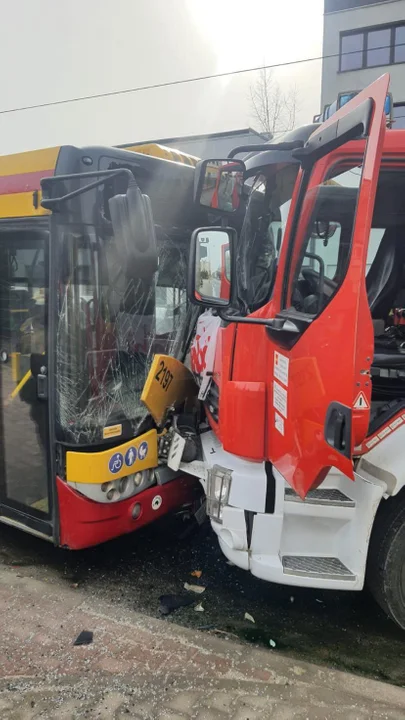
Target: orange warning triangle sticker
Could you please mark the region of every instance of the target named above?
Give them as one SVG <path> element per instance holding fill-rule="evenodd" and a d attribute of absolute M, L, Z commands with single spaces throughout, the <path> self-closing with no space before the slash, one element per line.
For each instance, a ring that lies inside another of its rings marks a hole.
<path fill-rule="evenodd" d="M 360 392 L 357 397 L 354 403 L 353 408 L 357 410 L 366 410 L 370 407 L 366 397 L 364 393 Z"/>

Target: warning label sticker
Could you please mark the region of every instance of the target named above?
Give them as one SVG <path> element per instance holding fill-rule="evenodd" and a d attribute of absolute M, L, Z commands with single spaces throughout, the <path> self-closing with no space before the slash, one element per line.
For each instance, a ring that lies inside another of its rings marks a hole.
<path fill-rule="evenodd" d="M 366 410 L 370 407 L 366 397 L 364 393 L 360 392 L 357 397 L 354 403 L 353 408 L 357 410 Z"/>
<path fill-rule="evenodd" d="M 275 413 L 275 428 L 280 434 L 284 435 L 284 420 L 276 411 Z"/>
<path fill-rule="evenodd" d="M 289 362 L 289 358 L 276 351 L 274 353 L 274 377 L 286 386 L 288 386 Z"/>
<path fill-rule="evenodd" d="M 273 385 L 273 405 L 276 410 L 285 418 L 287 418 L 287 399 L 288 395 L 287 390 L 274 380 Z"/>

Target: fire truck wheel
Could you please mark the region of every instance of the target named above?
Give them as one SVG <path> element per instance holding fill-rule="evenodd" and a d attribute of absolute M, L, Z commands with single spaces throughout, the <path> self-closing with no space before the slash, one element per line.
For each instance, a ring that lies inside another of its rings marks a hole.
<path fill-rule="evenodd" d="M 369 550 L 367 574 L 367 584 L 376 601 L 389 617 L 403 629 L 405 629 L 405 495 L 403 491 L 393 499 L 383 500 L 378 512 L 372 533 Z"/>

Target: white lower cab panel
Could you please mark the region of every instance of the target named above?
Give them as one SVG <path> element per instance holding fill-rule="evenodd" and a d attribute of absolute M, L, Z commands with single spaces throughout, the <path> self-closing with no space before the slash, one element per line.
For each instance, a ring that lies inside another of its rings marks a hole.
<path fill-rule="evenodd" d="M 280 584 L 331 589 L 361 590 L 364 582 L 368 545 L 376 511 L 383 495 L 386 491 L 386 484 L 375 479 L 371 482 L 358 474 L 353 482 L 333 468 L 321 487 L 310 493 L 304 502 L 290 488 L 279 473 L 275 472 L 276 491 L 274 513 L 257 512 L 253 516 L 251 539 L 249 548 L 246 527 L 245 513 L 246 505 L 242 501 L 239 507 L 224 507 L 222 523 L 211 522 L 218 536 L 221 548 L 227 558 L 240 567 L 248 569 L 257 577 Z M 250 485 L 245 477 L 245 488 Z M 247 503 L 248 491 L 245 491 Z"/>
<path fill-rule="evenodd" d="M 204 462 L 208 468 L 218 465 L 232 471 L 232 481 L 229 499 L 229 506 L 255 512 L 264 512 L 266 500 L 267 481 L 264 463 L 249 461 L 226 452 L 218 439 L 213 432 L 208 432 L 201 435 L 201 440 Z"/>

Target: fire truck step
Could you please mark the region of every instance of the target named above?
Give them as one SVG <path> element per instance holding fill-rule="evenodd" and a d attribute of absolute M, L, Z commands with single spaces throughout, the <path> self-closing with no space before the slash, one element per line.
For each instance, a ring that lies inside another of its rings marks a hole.
<path fill-rule="evenodd" d="M 283 573 L 289 575 L 295 575 L 336 580 L 353 580 L 357 577 L 336 557 L 301 556 L 287 555 L 282 557 Z"/>
<path fill-rule="evenodd" d="M 309 504 L 350 507 L 355 507 L 355 501 L 336 488 L 329 488 L 310 490 L 304 502 L 292 488 L 285 488 L 285 501 L 292 502 L 297 502 Z"/>

